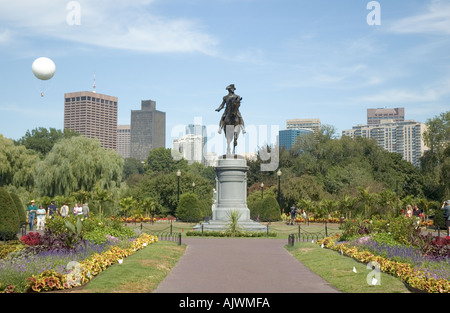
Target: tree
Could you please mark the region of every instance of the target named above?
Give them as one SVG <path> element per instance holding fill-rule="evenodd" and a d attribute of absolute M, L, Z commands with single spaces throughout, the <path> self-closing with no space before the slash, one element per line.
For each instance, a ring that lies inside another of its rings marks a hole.
<path fill-rule="evenodd" d="M 15 205 L 17 212 L 19 220 L 19 223 L 25 223 L 26 221 L 26 209 L 22 202 L 16 193 L 12 193 L 10 192 L 11 199 L 12 199 Z"/>
<path fill-rule="evenodd" d="M 42 156 L 44 156 L 50 152 L 53 147 L 55 143 L 64 138 L 70 138 L 74 136 L 78 136 L 79 134 L 72 130 L 68 129 L 64 129 L 63 131 L 52 128 L 47 129 L 43 127 L 39 127 L 32 130 L 27 130 L 26 134 L 23 137 L 16 141 L 16 144 L 25 146 L 27 149 L 31 149 L 37 152 Z"/>
<path fill-rule="evenodd" d="M 262 201 L 261 205 L 262 205 L 260 212 L 260 220 L 263 221 L 278 221 L 281 219 L 280 208 L 278 203 L 275 197 L 271 195 L 267 195 Z"/>
<path fill-rule="evenodd" d="M 424 133 L 424 139 L 426 146 L 430 148 L 425 154 L 421 161 L 421 165 L 422 171 L 425 175 L 427 184 L 431 187 L 429 190 L 429 195 L 436 200 L 440 200 L 443 198 L 450 198 L 450 111 L 447 111 L 434 118 L 427 120 L 427 129 Z"/>
<path fill-rule="evenodd" d="M 56 143 L 51 151 L 36 167 L 36 187 L 40 193 L 52 197 L 56 195 L 63 195 L 67 196 L 74 192 L 82 190 L 90 192 L 98 188 L 105 190 L 112 190 L 120 185 L 122 172 L 123 162 L 122 157 L 112 150 L 102 148 L 98 140 L 86 138 L 82 136 L 78 136 L 67 139 L 63 139 Z"/>
<path fill-rule="evenodd" d="M 4 187 L 0 187 L 0 239 L 11 240 L 17 239 L 17 235 L 19 231 L 20 221 L 16 206 L 13 200 L 10 195 Z"/>
<path fill-rule="evenodd" d="M 134 158 L 126 158 L 125 160 L 124 158 L 123 175 L 123 180 L 127 179 L 131 176 L 136 174 L 143 175 L 145 172 L 143 163 L 139 160 Z"/>
<path fill-rule="evenodd" d="M 35 177 L 34 172 L 35 168 L 39 161 L 39 158 L 33 150 L 28 149 L 23 146 L 15 146 L 13 141 L 4 137 L 5 136 L 0 135 L 0 186 L 10 184 L 19 187 L 24 187 L 31 191 L 35 183 L 34 179 Z"/>
<path fill-rule="evenodd" d="M 180 200 L 176 210 L 176 217 L 182 221 L 195 222 L 199 221 L 204 217 L 199 199 L 197 195 L 192 193 L 187 193 L 180 196 Z"/>
<path fill-rule="evenodd" d="M 172 156 L 171 149 L 167 149 L 163 147 L 157 148 L 151 150 L 147 159 L 146 165 L 146 169 L 152 172 L 156 172 L 169 173 L 177 171 L 179 169 L 184 170 L 188 167 L 188 162 L 184 159 L 179 160 L 175 160 Z"/>

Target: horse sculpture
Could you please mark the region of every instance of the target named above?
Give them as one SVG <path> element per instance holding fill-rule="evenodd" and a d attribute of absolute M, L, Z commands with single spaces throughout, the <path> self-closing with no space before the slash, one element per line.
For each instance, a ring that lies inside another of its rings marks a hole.
<path fill-rule="evenodd" d="M 227 154 L 231 154 L 231 141 L 233 141 L 233 155 L 236 152 L 237 140 L 241 131 L 245 134 L 244 122 L 239 110 L 240 105 L 242 98 L 234 94 L 234 85 L 229 85 L 227 88 L 229 94 L 223 98 L 223 101 L 220 107 L 215 111 L 220 111 L 226 104 L 226 109 L 222 116 L 220 123 L 219 134 L 223 129 L 227 142 Z"/>

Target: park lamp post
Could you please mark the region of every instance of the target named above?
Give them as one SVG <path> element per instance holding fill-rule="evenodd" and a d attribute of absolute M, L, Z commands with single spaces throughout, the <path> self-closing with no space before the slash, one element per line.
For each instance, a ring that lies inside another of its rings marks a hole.
<path fill-rule="evenodd" d="M 177 200 L 178 201 L 179 201 L 180 193 L 180 183 L 181 171 L 179 170 L 177 171 L 178 185 Z"/>
<path fill-rule="evenodd" d="M 261 198 L 263 201 L 263 194 L 264 184 L 262 181 L 261 186 Z"/>
<path fill-rule="evenodd" d="M 283 209 L 281 207 L 281 185 L 280 180 L 281 182 L 281 177 L 282 173 L 280 169 L 277 171 L 278 181 L 278 203 L 280 207 L 280 210 L 283 211 Z"/>
<path fill-rule="evenodd" d="M 193 182 L 192 185 L 192 192 L 194 193 L 195 186 L 195 182 Z"/>

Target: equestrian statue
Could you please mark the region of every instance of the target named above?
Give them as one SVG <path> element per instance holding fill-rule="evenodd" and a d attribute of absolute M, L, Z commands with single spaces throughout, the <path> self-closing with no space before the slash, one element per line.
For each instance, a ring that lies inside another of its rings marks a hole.
<path fill-rule="evenodd" d="M 224 96 L 221 105 L 215 110 L 218 112 L 222 110 L 225 106 L 225 109 L 220 121 L 219 125 L 219 129 L 218 133 L 221 134 L 223 129 L 227 142 L 227 154 L 231 154 L 231 142 L 233 139 L 233 155 L 236 152 L 237 140 L 241 131 L 245 134 L 244 122 L 239 109 L 242 99 L 243 98 L 233 93 L 236 89 L 233 83 L 225 88 L 229 91 L 228 95 Z"/>

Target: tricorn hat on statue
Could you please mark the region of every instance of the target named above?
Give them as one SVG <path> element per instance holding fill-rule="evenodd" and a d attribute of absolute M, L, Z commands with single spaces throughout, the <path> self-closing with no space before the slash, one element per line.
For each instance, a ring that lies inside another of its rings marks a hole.
<path fill-rule="evenodd" d="M 233 88 L 235 91 L 236 89 L 234 85 L 235 84 L 230 84 L 230 85 L 226 87 L 226 90 L 229 90 L 227 89 Z"/>

